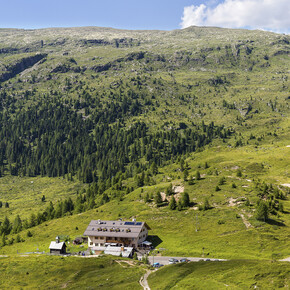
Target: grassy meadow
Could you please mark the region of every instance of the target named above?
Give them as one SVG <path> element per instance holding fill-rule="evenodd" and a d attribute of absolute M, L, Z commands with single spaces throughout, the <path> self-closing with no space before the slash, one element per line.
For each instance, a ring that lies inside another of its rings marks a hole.
<path fill-rule="evenodd" d="M 270 215 L 270 219 L 267 223 L 255 220 L 255 205 L 258 198 L 256 184 L 259 180 L 270 182 L 281 185 L 287 182 L 284 171 L 289 170 L 289 163 L 282 158 L 290 147 L 274 144 L 267 149 L 275 154 L 268 155 L 266 149 L 258 150 L 251 146 L 236 149 L 218 146 L 189 156 L 186 160 L 189 166 L 189 176 L 195 176 L 196 170 L 200 171 L 202 178 L 198 180 L 193 179 L 193 183 L 183 180 L 182 172 L 178 171 L 179 163 L 175 163 L 159 169 L 159 173 L 156 177 L 156 184 L 139 188 L 126 195 L 122 199 L 116 198 L 100 207 L 86 212 L 48 221 L 38 226 L 29 229 L 33 236 L 28 238 L 26 229 L 19 234 L 26 242 L 10 244 L 0 249 L 0 254 L 12 254 L 30 252 L 38 250 L 47 252 L 50 241 L 55 239 L 56 235 L 69 236 L 70 240 L 82 235 L 91 219 L 117 219 L 121 217 L 126 220 L 137 218 L 137 220 L 146 221 L 151 228 L 149 233 L 157 248 L 164 248 L 163 255 L 195 256 L 200 257 L 204 252 L 206 256 L 216 258 L 239 259 L 262 259 L 283 258 L 289 256 L 289 231 L 290 221 L 289 217 L 290 207 L 289 199 L 283 200 L 284 212 L 280 212 L 276 215 Z M 171 211 L 167 205 L 157 208 L 153 200 L 148 203 L 144 202 L 144 195 L 154 196 L 158 192 L 164 192 L 171 183 L 175 186 L 181 186 L 190 196 L 191 206 L 187 209 Z M 211 209 L 206 211 L 201 211 L 197 208 L 203 204 L 206 197 L 209 201 Z M 224 185 L 219 185 L 220 191 L 214 190 L 220 181 L 221 177 L 225 177 Z M 69 245 L 70 252 L 82 250 Z M 60 181 L 72 186 L 76 186 L 74 182 Z M 127 184 L 134 185 L 134 180 L 128 179 Z M 238 169 L 242 171 L 242 177 L 237 177 Z M 209 168 L 203 168 L 206 161 Z M 109 189 L 107 195 L 113 194 Z M 248 198 L 249 204 L 245 205 Z M 286 194 L 288 189 L 284 187 Z"/>
<path fill-rule="evenodd" d="M 290 271 L 288 263 L 263 261 L 243 260 L 231 260 L 233 261 L 217 262 L 203 262 L 174 265 L 167 266 L 153 273 L 149 277 L 149 284 L 152 289 L 238 289 L 250 289 L 254 288 L 261 289 L 268 289 L 289 288 Z"/>
<path fill-rule="evenodd" d="M 34 30 L 0 29 L 0 116 L 1 122 L 0 159 L 0 223 L 7 216 L 12 224 L 17 214 L 23 220 L 44 210 L 50 204 L 70 198 L 75 202 L 78 192 L 83 195 L 94 178 L 98 187 L 91 208 L 86 204 L 84 210 L 66 212 L 63 217 L 49 220 L 18 233 L 0 237 L 0 254 L 9 256 L 0 258 L 0 288 L 22 289 L 40 288 L 139 289 L 138 281 L 145 270 L 142 266 L 116 263 L 110 256 L 96 259 L 71 257 L 54 257 L 27 253 L 49 251 L 49 244 L 58 236 L 67 241 L 69 254 L 87 249 L 86 245 L 74 246 L 71 241 L 82 235 L 91 219 L 117 219 L 145 221 L 150 226 L 149 239 L 163 255 L 177 256 L 234 259 L 230 261 L 209 263 L 205 262 L 167 266 L 150 275 L 149 284 L 152 289 L 208 289 L 289 288 L 289 264 L 276 262 L 290 255 L 290 199 L 290 129 L 289 36 L 260 31 L 192 27 L 174 31 L 132 31 L 90 27 L 77 28 L 49 29 Z M 170 196 L 158 207 L 153 199 L 158 192 L 165 193 L 170 184 L 179 188 L 178 199 L 183 191 L 188 193 L 191 205 L 181 210 L 169 210 Z M 283 198 L 269 197 L 277 206 L 266 222 L 256 219 L 258 201 L 268 199 L 267 193 L 261 194 L 262 187 L 283 192 Z M 205 126 L 224 126 L 213 141 Z M 138 123 L 143 123 L 145 135 L 141 138 L 141 132 L 129 132 Z M 137 180 L 143 173 L 150 180 L 140 187 Z M 192 145 L 192 152 L 183 151 L 174 144 Z M 125 147 L 114 148 L 110 141 L 115 139 L 117 145 L 120 137 Z M 33 55 L 43 53 L 43 59 L 33 65 Z M 153 161 L 158 165 L 158 174 L 150 172 Z M 194 140 L 194 144 L 180 144 L 180 140 Z M 166 157 L 166 147 L 175 148 Z M 183 138 L 185 134 L 192 134 L 196 139 Z M 162 152 L 154 152 L 163 141 Z M 207 199 L 209 210 L 201 210 Z M 109 128 L 118 128 L 115 136 Z M 201 148 L 202 137 L 207 140 Z M 107 152 L 103 157 L 101 148 Z M 188 174 L 184 176 L 184 165 Z"/>
<path fill-rule="evenodd" d="M 70 196 L 73 200 L 79 190 L 81 192 L 85 185 L 78 182 L 66 181 L 68 180 L 62 178 L 36 177 L 22 177 L 6 175 L 0 179 L 0 201 L 2 201 L 3 205 L 0 209 L 0 218 L 1 220 L 6 216 L 13 221 L 17 213 L 23 219 L 29 217 L 32 212 L 36 214 L 39 211 L 43 211 L 51 201 L 54 205 L 58 200 L 62 200 Z M 9 208 L 5 208 L 5 203 L 9 202 Z M 45 202 L 41 201 L 43 196 L 45 196 Z"/>
<path fill-rule="evenodd" d="M 68 257 L 64 257 L 40 255 L 32 256 L 0 257 L 0 288 L 4 289 L 62 289 L 60 288 L 74 289 L 142 289 L 139 283 L 140 276 L 146 271 L 140 266 L 133 266 L 126 263 L 119 259 L 114 259 L 111 257 L 90 258 Z"/>

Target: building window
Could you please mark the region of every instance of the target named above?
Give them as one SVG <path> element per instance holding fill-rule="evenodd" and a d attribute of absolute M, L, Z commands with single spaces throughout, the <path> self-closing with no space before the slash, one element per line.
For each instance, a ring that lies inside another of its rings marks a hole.
<path fill-rule="evenodd" d="M 93 242 L 90 242 L 91 247 L 93 244 Z"/>

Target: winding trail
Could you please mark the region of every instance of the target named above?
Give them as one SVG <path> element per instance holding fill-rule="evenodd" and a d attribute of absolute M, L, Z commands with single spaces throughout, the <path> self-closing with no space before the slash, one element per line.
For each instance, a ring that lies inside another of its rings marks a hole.
<path fill-rule="evenodd" d="M 240 214 L 241 218 L 242 218 L 243 222 L 247 229 L 252 227 L 252 226 L 249 221 L 245 218 L 244 214 Z"/>
<path fill-rule="evenodd" d="M 141 286 L 142 286 L 144 290 L 150 290 L 150 289 L 147 278 L 148 278 L 148 277 L 152 272 L 151 270 L 147 270 L 147 272 L 140 278 L 139 282 Z"/>

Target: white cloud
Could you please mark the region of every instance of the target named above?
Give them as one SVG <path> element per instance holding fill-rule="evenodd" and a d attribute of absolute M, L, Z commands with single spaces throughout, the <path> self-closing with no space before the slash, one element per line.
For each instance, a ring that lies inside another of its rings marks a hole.
<path fill-rule="evenodd" d="M 225 0 L 214 7 L 209 7 L 203 4 L 196 6 L 195 5 L 184 7 L 184 10 L 182 20 L 181 27 L 184 28 L 194 25 L 199 26 L 215 26 L 231 28 L 242 28 L 244 27 L 256 29 L 262 29 L 280 32 L 290 32 L 290 0 Z"/>

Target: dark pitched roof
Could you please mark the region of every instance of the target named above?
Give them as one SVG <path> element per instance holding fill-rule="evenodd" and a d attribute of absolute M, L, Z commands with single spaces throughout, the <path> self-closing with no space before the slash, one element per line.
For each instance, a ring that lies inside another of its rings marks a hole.
<path fill-rule="evenodd" d="M 148 225 L 147 224 L 143 222 L 129 221 L 120 221 L 122 220 L 114 221 L 92 220 L 84 233 L 85 236 L 96 236 L 117 237 L 136 238 L 139 236 L 140 232 L 144 225 L 148 229 L 150 229 Z"/>

